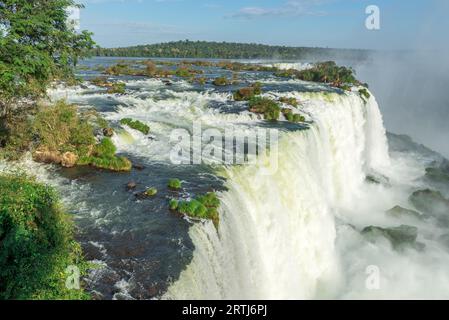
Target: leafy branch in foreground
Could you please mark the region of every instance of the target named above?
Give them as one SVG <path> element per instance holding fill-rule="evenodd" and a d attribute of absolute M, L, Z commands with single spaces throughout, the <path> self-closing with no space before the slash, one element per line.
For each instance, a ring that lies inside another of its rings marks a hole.
<path fill-rule="evenodd" d="M 38 1 L 20 0 L 4 0 L 0 4 L 0 116 L 5 115 L 15 106 L 26 99 L 34 99 L 44 94 L 49 83 L 54 79 L 69 79 L 74 77 L 73 70 L 79 59 L 87 55 L 87 50 L 93 48 L 94 43 L 89 32 L 85 31 L 77 34 L 71 24 L 67 22 L 68 16 L 68 7 L 82 7 L 71 0 Z"/>

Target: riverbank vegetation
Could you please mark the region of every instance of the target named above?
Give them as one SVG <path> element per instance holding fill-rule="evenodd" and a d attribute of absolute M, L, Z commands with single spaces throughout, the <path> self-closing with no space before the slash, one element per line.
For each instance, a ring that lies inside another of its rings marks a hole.
<path fill-rule="evenodd" d="M 192 41 L 187 40 L 180 41 L 120 48 L 96 48 L 91 50 L 91 54 L 97 56 L 108 56 L 115 57 L 119 56 L 134 57 L 156 57 L 179 58 L 196 58 L 229 59 L 271 59 L 274 57 L 280 59 L 328 59 L 336 56 L 347 59 L 358 61 L 362 61 L 368 58 L 370 51 L 363 50 L 301 47 L 273 46 L 269 45 L 246 43 L 213 42 L 201 41 Z"/>
<path fill-rule="evenodd" d="M 69 217 L 63 210 L 57 195 L 53 189 L 32 179 L 20 173 L 0 174 L 0 299 L 88 299 L 89 297 L 83 290 L 82 286 L 78 289 L 75 277 L 71 287 L 66 285 L 70 276 L 78 276 L 72 272 L 79 270 L 81 277 L 89 267 L 83 259 L 80 246 L 73 238 L 73 225 Z"/>

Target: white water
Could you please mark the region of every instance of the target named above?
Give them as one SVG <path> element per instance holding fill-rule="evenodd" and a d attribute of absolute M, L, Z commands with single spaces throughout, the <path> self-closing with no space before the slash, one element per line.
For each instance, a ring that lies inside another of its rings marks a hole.
<path fill-rule="evenodd" d="M 283 137 L 279 146 L 279 167 L 277 173 L 269 176 L 260 174 L 262 168 L 255 166 L 229 169 L 228 192 L 222 194 L 221 221 L 218 234 L 210 223 L 194 226 L 191 230 L 191 236 L 196 246 L 192 263 L 181 275 L 180 279 L 168 290 L 167 298 L 198 299 L 302 299 L 334 297 L 341 280 L 340 262 L 335 248 L 336 234 L 335 215 L 338 208 L 350 206 L 365 180 L 365 171 L 387 166 L 389 162 L 385 133 L 374 97 L 366 104 L 356 95 L 321 94 L 301 94 L 301 100 L 309 101 L 303 109 L 311 114 L 315 121 L 310 130 L 289 134 Z"/>
<path fill-rule="evenodd" d="M 284 299 L 355 298 L 449 298 L 449 253 L 435 239 L 447 231 L 442 227 L 424 222 L 393 219 L 385 215 L 385 211 L 396 205 L 410 208 L 407 198 L 413 190 L 424 187 L 417 179 L 423 175 L 425 167 L 418 154 L 396 154 L 390 159 L 381 115 L 373 96 L 366 105 L 356 92 L 346 94 L 289 92 L 288 96 L 295 96 L 302 103 L 301 111 L 314 121 L 310 130 L 284 134 L 279 143 L 279 167 L 276 174 L 269 176 L 261 174 L 265 166 L 274 162 L 269 157 L 256 166 L 234 167 L 227 170 L 229 192 L 221 194 L 221 221 L 218 232 L 211 223 L 197 224 L 191 227 L 190 235 L 195 245 L 193 260 L 169 289 L 164 298 L 187 299 Z M 161 100 L 151 93 L 141 100 L 138 94 L 110 97 L 122 105 L 117 111 L 106 113 L 106 118 L 113 121 L 129 115 L 150 125 L 156 141 L 149 140 L 130 129 L 114 138 L 120 150 L 165 162 L 169 146 L 166 140 L 174 122 L 175 126 L 188 127 L 195 119 L 207 126 L 252 125 L 256 120 L 247 113 L 236 115 L 222 114 L 207 107 L 209 101 L 226 101 L 229 97 L 225 94 L 205 92 L 172 92 L 173 98 Z M 427 245 L 424 252 L 409 251 L 398 254 L 387 242 L 369 243 L 360 234 L 360 230 L 369 225 L 392 227 L 402 224 L 416 225 L 419 229 L 419 241 Z M 365 287 L 366 267 L 376 264 L 381 270 L 381 288 L 371 291 Z M 366 174 L 382 174 L 389 178 L 391 186 L 365 184 Z M 73 93 L 72 100 L 89 98 Z M 265 95 L 281 95 L 275 91 Z"/>

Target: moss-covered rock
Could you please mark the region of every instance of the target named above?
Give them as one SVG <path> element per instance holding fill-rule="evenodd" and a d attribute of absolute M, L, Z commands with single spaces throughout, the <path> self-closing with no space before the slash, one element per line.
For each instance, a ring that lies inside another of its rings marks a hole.
<path fill-rule="evenodd" d="M 170 179 L 168 182 L 168 188 L 175 190 L 178 190 L 182 188 L 182 182 L 178 179 Z"/>
<path fill-rule="evenodd" d="M 128 159 L 124 157 L 115 156 L 116 148 L 112 141 L 108 138 L 104 138 L 100 143 L 94 146 L 92 151 L 84 156 L 80 157 L 77 163 L 79 165 L 88 165 L 93 166 L 97 168 L 115 171 L 130 171 L 132 167 L 132 163 Z"/>
<path fill-rule="evenodd" d="M 152 187 L 150 188 L 149 188 L 145 191 L 145 195 L 149 197 L 155 196 L 158 192 L 158 190 L 156 188 Z"/>
<path fill-rule="evenodd" d="M 125 83 L 114 83 L 107 89 L 107 93 L 110 94 L 125 94 L 126 91 L 126 87 Z"/>
<path fill-rule="evenodd" d="M 215 226 L 218 227 L 219 219 L 218 209 L 220 205 L 220 201 L 217 196 L 214 192 L 210 192 L 190 200 L 185 200 L 179 201 L 174 199 L 170 200 L 169 205 L 170 210 L 175 211 L 188 216 L 192 218 L 201 219 L 207 219 L 212 220 Z"/>
<path fill-rule="evenodd" d="M 234 93 L 234 100 L 237 101 L 248 101 L 252 99 L 257 95 L 260 95 L 262 92 L 262 87 L 260 82 L 256 82 L 250 86 L 239 89 Z"/>
<path fill-rule="evenodd" d="M 270 121 L 275 121 L 279 119 L 280 113 L 281 110 L 279 105 L 274 101 L 268 98 L 254 97 L 249 102 L 249 111 L 252 112 L 262 114 L 264 115 L 264 119 Z"/>
<path fill-rule="evenodd" d="M 279 100 L 282 103 L 284 103 L 294 107 L 298 107 L 299 103 L 296 98 L 292 97 L 280 97 Z"/>
<path fill-rule="evenodd" d="M 150 127 L 147 125 L 138 120 L 136 120 L 129 118 L 124 118 L 120 120 L 120 124 L 125 125 L 131 128 L 139 131 L 146 135 L 149 134 L 150 130 Z"/>
<path fill-rule="evenodd" d="M 360 88 L 362 89 L 358 89 L 360 90 L 358 91 L 361 96 L 365 99 L 368 100 L 371 96 L 367 89 L 365 88 Z"/>

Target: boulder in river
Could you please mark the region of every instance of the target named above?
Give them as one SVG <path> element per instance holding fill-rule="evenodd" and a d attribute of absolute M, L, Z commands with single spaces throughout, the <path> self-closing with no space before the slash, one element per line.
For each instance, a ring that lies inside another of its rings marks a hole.
<path fill-rule="evenodd" d="M 414 210 L 404 208 L 398 205 L 386 211 L 386 215 L 396 218 L 405 218 L 403 217 L 410 218 L 421 219 L 425 216 Z"/>
<path fill-rule="evenodd" d="M 449 223 L 449 200 L 444 197 L 441 192 L 427 189 L 415 191 L 409 198 L 409 200 L 415 207 L 415 208 L 424 213 L 434 215 L 440 220 L 445 223 Z"/>
<path fill-rule="evenodd" d="M 132 181 L 128 182 L 128 183 L 126 187 L 127 187 L 127 190 L 132 190 L 136 188 L 137 187 L 137 183 L 135 181 Z"/>
<path fill-rule="evenodd" d="M 383 237 L 387 239 L 395 250 L 399 250 L 405 247 L 410 246 L 416 249 L 421 250 L 424 248 L 424 244 L 416 242 L 418 234 L 418 229 L 415 227 L 406 225 L 402 225 L 398 227 L 389 228 L 385 228 L 374 226 L 370 226 L 363 229 L 361 233 L 364 236 L 370 241 L 376 241 L 377 238 Z"/>
<path fill-rule="evenodd" d="M 71 152 L 66 152 L 62 155 L 61 160 L 61 164 L 62 166 L 67 168 L 71 168 L 75 166 L 77 161 L 78 161 L 78 157 L 75 153 Z"/>

